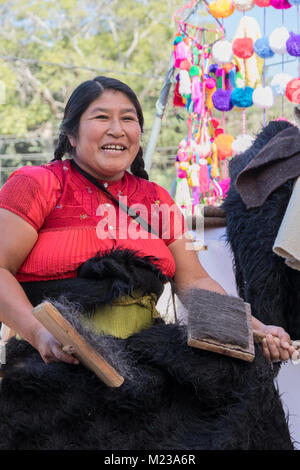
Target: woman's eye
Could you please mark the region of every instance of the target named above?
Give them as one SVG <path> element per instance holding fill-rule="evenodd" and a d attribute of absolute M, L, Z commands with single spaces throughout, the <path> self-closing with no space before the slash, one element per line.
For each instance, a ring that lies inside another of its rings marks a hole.
<path fill-rule="evenodd" d="M 99 115 L 95 117 L 97 118 L 95 119 L 103 119 L 101 120 L 106 119 L 107 119 L 107 116 L 105 115 Z"/>
<path fill-rule="evenodd" d="M 127 121 L 131 121 L 135 120 L 134 117 L 130 116 L 124 116 L 123 119 Z"/>

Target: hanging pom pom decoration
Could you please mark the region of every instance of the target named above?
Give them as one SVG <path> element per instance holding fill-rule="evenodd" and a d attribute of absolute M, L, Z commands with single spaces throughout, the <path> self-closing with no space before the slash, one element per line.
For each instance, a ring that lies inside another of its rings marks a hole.
<path fill-rule="evenodd" d="M 291 5 L 287 0 L 270 0 L 270 5 L 274 7 L 276 9 L 288 9 L 292 6 Z"/>
<path fill-rule="evenodd" d="M 273 76 L 275 77 L 272 78 L 270 86 L 271 86 L 274 96 L 283 96 L 285 95 L 287 84 L 294 78 L 290 75 L 285 73 L 280 73 Z"/>
<path fill-rule="evenodd" d="M 186 58 L 185 60 L 181 61 L 180 66 L 180 70 L 185 70 L 189 71 L 192 65 Z"/>
<path fill-rule="evenodd" d="M 173 106 L 176 107 L 185 107 L 185 103 L 181 94 L 179 91 L 179 81 L 177 81 L 174 89 L 173 102 Z"/>
<path fill-rule="evenodd" d="M 300 79 L 293 79 L 287 84 L 285 96 L 287 97 L 287 99 L 293 103 L 298 104 L 300 103 Z"/>
<path fill-rule="evenodd" d="M 233 14 L 235 8 L 233 3 L 232 0 L 217 0 L 212 2 L 211 2 L 208 8 L 210 13 L 216 18 L 224 18 L 228 17 Z"/>
<path fill-rule="evenodd" d="M 233 107 L 233 105 L 231 99 L 231 90 L 228 90 L 218 89 L 213 93 L 212 98 L 213 104 L 216 109 L 220 111 L 225 112 L 230 111 Z"/>
<path fill-rule="evenodd" d="M 231 101 L 233 105 L 238 107 L 241 108 L 245 108 L 249 107 L 253 105 L 253 102 L 252 97 L 254 89 L 251 87 L 246 86 L 245 88 L 236 88 L 232 90 L 231 97 Z"/>
<path fill-rule="evenodd" d="M 206 158 L 210 155 L 211 155 L 211 146 L 210 142 L 205 142 L 207 143 L 202 143 L 197 146 L 197 153 L 201 159 Z"/>
<path fill-rule="evenodd" d="M 270 5 L 270 1 L 272 0 L 254 0 L 255 5 L 262 8 L 265 7 L 271 6 Z"/>
<path fill-rule="evenodd" d="M 244 152 L 249 148 L 250 148 L 254 140 L 254 136 L 253 138 L 252 136 L 247 134 L 243 134 L 236 137 L 232 144 L 232 149 L 234 154 L 239 154 Z"/>
<path fill-rule="evenodd" d="M 282 25 L 282 27 L 277 28 L 270 34 L 269 39 L 269 43 L 271 50 L 275 53 L 277 53 L 283 55 L 286 53 L 286 43 L 289 37 L 289 33 L 286 27 Z"/>
<path fill-rule="evenodd" d="M 189 186 L 186 178 L 178 178 L 177 181 L 175 198 L 178 205 L 183 208 L 191 207 L 192 202 L 189 190 Z"/>
<path fill-rule="evenodd" d="M 300 57 L 300 34 L 296 34 L 292 32 L 290 32 L 290 35 L 287 41 L 286 42 L 286 50 L 289 55 L 296 57 Z"/>
<path fill-rule="evenodd" d="M 254 42 L 254 46 L 253 48 L 255 53 L 260 57 L 264 59 L 270 58 L 274 56 L 275 54 L 271 48 L 270 49 L 269 38 L 266 36 L 262 36 L 264 37 L 259 38 Z"/>
<path fill-rule="evenodd" d="M 207 77 L 205 80 L 205 88 L 211 90 L 215 88 L 216 86 L 216 82 L 215 78 L 211 77 Z"/>
<path fill-rule="evenodd" d="M 254 6 L 254 0 L 233 0 L 234 5 L 236 10 L 243 12 L 251 10 Z"/>
<path fill-rule="evenodd" d="M 231 156 L 233 152 L 232 148 L 232 144 L 234 140 L 234 138 L 232 135 L 223 133 L 217 136 L 214 142 L 217 148 L 218 156 L 221 160 L 223 160 Z"/>
<path fill-rule="evenodd" d="M 207 162 L 205 159 L 200 159 L 199 164 L 199 178 L 198 180 L 199 190 L 204 196 L 209 190 L 209 172 Z"/>
<path fill-rule="evenodd" d="M 274 97 L 271 86 L 261 87 L 263 86 L 257 86 L 257 87 L 254 91 L 252 96 L 253 104 L 258 107 L 264 109 L 268 109 L 274 106 Z"/>
<path fill-rule="evenodd" d="M 189 73 L 187 70 L 180 70 L 179 73 L 179 92 L 182 96 L 186 96 L 186 97 L 191 94 L 191 81 Z"/>
<path fill-rule="evenodd" d="M 245 38 L 237 38 L 233 41 L 232 46 L 233 54 L 238 57 L 243 59 L 247 59 L 251 57 L 252 56 L 254 51 L 253 46 L 253 42 L 252 38 L 248 37 L 243 37 Z"/>
<path fill-rule="evenodd" d="M 233 61 L 234 55 L 233 57 L 232 44 L 230 41 L 224 40 L 220 40 L 216 42 L 215 42 L 212 48 L 212 58 L 214 62 L 219 65 L 222 65 Z"/>

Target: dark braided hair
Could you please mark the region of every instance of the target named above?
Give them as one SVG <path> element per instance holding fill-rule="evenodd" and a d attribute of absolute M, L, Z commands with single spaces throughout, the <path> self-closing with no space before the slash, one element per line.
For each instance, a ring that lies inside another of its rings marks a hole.
<path fill-rule="evenodd" d="M 54 160 L 61 160 L 64 155 L 72 156 L 73 152 L 73 148 L 69 140 L 68 135 L 76 137 L 78 135 L 79 123 L 81 116 L 90 105 L 94 101 L 107 89 L 112 89 L 124 93 L 130 99 L 136 110 L 139 123 L 142 132 L 143 132 L 144 120 L 142 109 L 140 104 L 136 95 L 130 87 L 124 83 L 116 79 L 102 76 L 98 76 L 91 80 L 85 81 L 76 88 L 71 95 L 66 105 L 63 120 L 60 126 L 60 134 L 58 140 L 57 146 L 54 152 Z M 148 175 L 144 167 L 143 151 L 141 146 L 136 156 L 130 167 L 131 171 L 134 175 L 149 180 Z"/>

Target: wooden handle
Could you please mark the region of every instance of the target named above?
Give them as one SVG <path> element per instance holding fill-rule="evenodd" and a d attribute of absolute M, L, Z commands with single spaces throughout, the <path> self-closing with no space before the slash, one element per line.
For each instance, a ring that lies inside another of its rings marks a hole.
<path fill-rule="evenodd" d="M 62 345 L 68 352 L 74 354 L 84 365 L 90 369 L 107 385 L 113 387 L 117 387 L 121 386 L 124 380 L 111 365 L 107 363 L 103 357 L 99 355 L 71 325 L 50 302 L 44 302 L 33 309 L 33 315 Z"/>
<path fill-rule="evenodd" d="M 257 343 L 261 343 L 263 339 L 267 338 L 266 337 L 266 334 L 264 334 L 259 331 L 254 329 L 253 332 L 254 341 Z"/>

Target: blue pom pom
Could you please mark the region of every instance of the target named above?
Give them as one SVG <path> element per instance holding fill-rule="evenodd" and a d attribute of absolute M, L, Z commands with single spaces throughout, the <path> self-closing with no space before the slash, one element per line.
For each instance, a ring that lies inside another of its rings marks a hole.
<path fill-rule="evenodd" d="M 289 3 L 293 5 L 300 5 L 300 0 L 289 0 Z"/>
<path fill-rule="evenodd" d="M 182 41 L 183 39 L 183 37 L 181 36 L 177 36 L 174 41 L 173 44 L 174 45 L 175 45 Z"/>
<path fill-rule="evenodd" d="M 232 90 L 231 97 L 231 103 L 235 106 L 242 108 L 244 108 L 249 107 L 253 105 L 253 102 L 252 97 L 254 89 L 251 87 L 246 86 L 245 88 L 236 88 Z"/>
<path fill-rule="evenodd" d="M 218 64 L 211 64 L 209 67 L 209 73 L 215 74 L 219 67 Z"/>
<path fill-rule="evenodd" d="M 269 42 L 269 37 L 265 36 L 258 39 L 254 42 L 254 52 L 260 57 L 266 59 L 274 56 L 274 53 L 270 47 Z"/>

